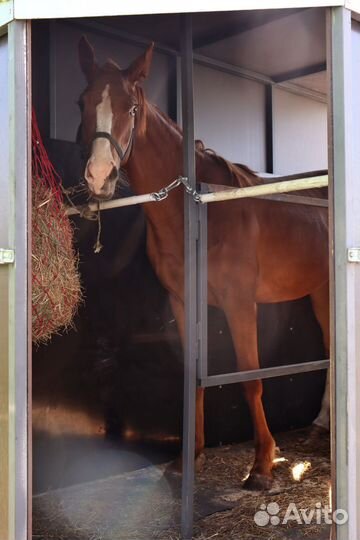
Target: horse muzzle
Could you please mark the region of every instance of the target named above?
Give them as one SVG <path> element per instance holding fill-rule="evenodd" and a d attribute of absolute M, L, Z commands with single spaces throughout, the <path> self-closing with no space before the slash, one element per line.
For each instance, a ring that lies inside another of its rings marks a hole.
<path fill-rule="evenodd" d="M 103 200 L 108 200 L 113 196 L 116 183 L 119 175 L 117 166 L 113 161 L 106 163 L 96 162 L 98 161 L 90 159 L 86 166 L 84 177 L 88 185 L 89 192 L 91 193 L 92 197 Z"/>

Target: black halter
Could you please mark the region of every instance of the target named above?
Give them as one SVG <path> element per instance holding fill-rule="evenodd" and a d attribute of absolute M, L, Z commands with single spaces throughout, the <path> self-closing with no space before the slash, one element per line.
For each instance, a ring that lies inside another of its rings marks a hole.
<path fill-rule="evenodd" d="M 128 144 L 124 152 L 118 143 L 110 133 L 102 131 L 97 131 L 93 137 L 93 141 L 98 138 L 103 138 L 107 139 L 114 148 L 119 156 L 120 162 L 121 167 L 121 163 L 131 152 L 133 144 L 134 126 L 132 128 Z"/>

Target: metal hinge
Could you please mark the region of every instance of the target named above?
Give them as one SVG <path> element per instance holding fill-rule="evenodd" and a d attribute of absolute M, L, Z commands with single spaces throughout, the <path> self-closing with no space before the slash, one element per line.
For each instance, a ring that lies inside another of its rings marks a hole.
<path fill-rule="evenodd" d="M 0 248 L 0 264 L 11 264 L 15 262 L 15 251 L 12 249 L 6 249 Z"/>
<path fill-rule="evenodd" d="M 360 263 L 360 248 L 358 247 L 356 248 L 349 248 L 348 251 L 348 260 L 349 262 L 353 262 Z"/>

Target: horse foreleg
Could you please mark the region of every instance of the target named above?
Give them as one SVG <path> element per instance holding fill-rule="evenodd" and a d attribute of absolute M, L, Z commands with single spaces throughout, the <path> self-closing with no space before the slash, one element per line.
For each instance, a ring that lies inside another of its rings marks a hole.
<path fill-rule="evenodd" d="M 275 452 L 275 443 L 268 427 L 262 401 L 262 382 L 258 380 L 242 383 L 246 400 L 250 410 L 254 428 L 255 450 L 255 460 L 249 476 L 244 488 L 258 490 L 270 489 L 272 482 L 272 471 Z M 238 305 L 234 302 L 226 311 L 228 321 L 234 344 L 239 370 L 250 370 L 259 368 L 257 338 L 256 304 L 251 301 Z"/>
<path fill-rule="evenodd" d="M 195 443 L 195 455 L 197 468 L 201 466 L 203 460 L 202 456 L 205 444 L 204 425 L 204 388 L 197 387 L 196 392 L 196 420 Z M 185 329 L 185 321 L 184 306 L 182 302 L 176 298 L 171 297 L 171 305 L 176 320 L 181 341 L 184 347 Z M 181 469 L 181 457 L 176 461 L 175 468 L 177 469 Z"/>
<path fill-rule="evenodd" d="M 322 331 L 325 350 L 326 354 L 329 355 L 330 349 L 330 331 L 329 308 L 329 283 L 327 282 L 311 294 L 311 299 L 314 312 Z M 328 369 L 326 380 L 326 385 L 322 400 L 321 409 L 317 417 L 313 422 L 314 426 L 324 429 L 329 430 L 330 424 L 330 375 Z M 315 435 L 317 430 L 313 431 Z"/>
<path fill-rule="evenodd" d="M 327 370 L 326 382 L 325 389 L 322 400 L 320 412 L 316 418 L 313 422 L 313 426 L 320 428 L 320 432 L 325 429 L 325 430 L 329 430 L 330 424 L 330 372 L 331 371 Z"/>

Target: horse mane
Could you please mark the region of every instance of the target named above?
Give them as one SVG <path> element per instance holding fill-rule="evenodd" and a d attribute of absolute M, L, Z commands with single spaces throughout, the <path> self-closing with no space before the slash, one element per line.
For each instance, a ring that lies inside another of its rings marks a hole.
<path fill-rule="evenodd" d="M 233 187 L 246 187 L 263 183 L 263 179 L 255 174 L 255 172 L 245 165 L 239 164 L 235 164 L 231 162 L 219 155 L 213 150 L 205 147 L 204 143 L 199 139 L 195 141 L 195 149 L 198 155 L 202 155 L 210 157 L 216 163 L 226 170 L 228 181 L 224 184 Z M 146 108 L 151 109 L 169 126 L 177 133 L 181 136 L 183 135 L 182 128 L 158 107 L 154 104 L 148 102 L 145 98 L 142 87 L 137 87 L 140 116 L 138 124 L 139 133 L 145 134 L 146 130 Z"/>
<path fill-rule="evenodd" d="M 266 183 L 264 179 L 246 165 L 231 162 L 218 154 L 212 149 L 206 147 L 202 140 L 198 139 L 195 142 L 195 150 L 197 155 L 209 158 L 226 171 L 226 178 L 221 177 L 221 184 L 231 187 L 247 187 L 259 185 Z M 169 127 L 171 127 L 180 137 L 184 136 L 182 130 L 177 123 L 173 120 L 158 107 L 154 104 L 147 101 L 144 95 L 144 91 L 141 87 L 137 87 L 139 108 L 139 119 L 137 124 L 139 133 L 145 134 L 146 130 L 147 118 L 146 109 L 151 110 Z M 298 195 L 323 198 L 327 198 L 327 188 L 317 189 L 305 189 L 297 192 Z M 277 182 L 281 182 L 281 178 L 275 178 L 271 181 Z"/>
<path fill-rule="evenodd" d="M 203 142 L 199 139 L 195 141 L 195 147 L 198 152 L 211 157 L 216 162 L 225 168 L 228 174 L 228 183 L 224 184 L 233 187 L 245 187 L 262 184 L 263 183 L 263 179 L 257 175 L 254 171 L 247 166 L 242 164 L 236 164 L 231 162 L 218 154 L 212 149 L 206 148 Z"/>

